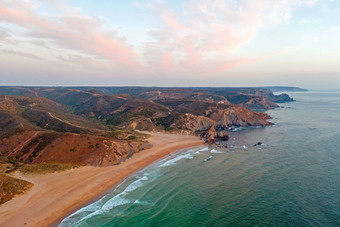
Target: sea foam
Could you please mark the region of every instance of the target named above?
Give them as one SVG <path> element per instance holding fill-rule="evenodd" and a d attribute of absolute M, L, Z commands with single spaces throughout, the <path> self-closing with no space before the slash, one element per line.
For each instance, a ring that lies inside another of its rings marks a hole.
<path fill-rule="evenodd" d="M 213 149 L 209 152 L 217 154 L 224 153 L 224 152 L 219 151 L 215 149 Z"/>
<path fill-rule="evenodd" d="M 207 147 L 204 148 L 199 150 L 194 153 L 196 154 L 200 154 L 202 152 L 207 151 L 210 149 Z"/>
<path fill-rule="evenodd" d="M 180 155 L 172 159 L 171 159 L 160 165 L 160 167 L 164 167 L 169 166 L 176 164 L 176 162 L 182 159 L 189 159 L 193 156 L 190 154 L 182 154 L 184 155 Z"/>
<path fill-rule="evenodd" d="M 209 161 L 213 159 L 213 156 L 209 156 L 208 158 L 203 161 L 205 162 Z"/>
<path fill-rule="evenodd" d="M 129 193 L 143 186 L 146 182 L 150 182 L 154 180 L 160 176 L 154 172 L 157 172 L 158 167 L 165 167 L 175 165 L 179 161 L 183 159 L 193 159 L 198 152 L 208 151 L 209 150 L 208 146 L 200 149 L 194 148 L 189 150 L 184 153 L 177 154 L 174 158 L 169 159 L 167 158 L 160 161 L 148 167 L 135 175 L 136 179 L 127 186 L 125 188 L 122 192 L 109 199 L 110 195 L 105 196 L 99 200 L 87 206 L 82 208 L 68 217 L 63 220 L 59 225 L 61 227 L 73 225 L 80 225 L 84 221 L 92 217 L 108 212 L 116 207 L 123 205 L 135 203 L 136 204 L 145 204 L 138 199 L 128 199 Z M 125 179 L 115 190 L 119 189 L 123 185 L 127 183 Z"/>

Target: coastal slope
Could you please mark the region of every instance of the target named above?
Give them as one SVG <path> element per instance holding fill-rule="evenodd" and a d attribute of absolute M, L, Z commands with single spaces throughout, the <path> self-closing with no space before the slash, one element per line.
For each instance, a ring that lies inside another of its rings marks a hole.
<path fill-rule="evenodd" d="M 185 148 L 194 146 L 198 146 L 203 144 L 199 137 L 178 135 L 174 134 L 150 133 L 149 142 L 153 144 L 152 148 L 135 154 L 129 159 L 119 165 L 104 167 L 98 167 L 88 166 L 57 173 L 53 173 L 44 175 L 24 175 L 18 174 L 17 177 L 33 183 L 34 187 L 24 195 L 15 198 L 0 206 L 0 226 L 46 226 L 57 223 L 62 218 L 86 204 L 106 191 L 116 185 L 128 176 L 169 154 L 174 151 Z"/>

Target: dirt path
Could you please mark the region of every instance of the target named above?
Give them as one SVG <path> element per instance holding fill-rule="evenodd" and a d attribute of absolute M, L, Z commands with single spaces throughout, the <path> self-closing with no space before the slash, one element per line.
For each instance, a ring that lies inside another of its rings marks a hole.
<path fill-rule="evenodd" d="M 67 121 L 61 119 L 56 116 L 55 117 L 52 113 L 48 112 L 49 116 L 59 121 L 72 126 L 80 128 L 85 128 L 86 129 L 88 128 L 84 127 L 70 123 L 71 122 Z"/>
<path fill-rule="evenodd" d="M 16 152 L 21 150 L 22 148 L 23 150 L 23 147 L 30 143 L 32 139 L 36 137 L 39 133 L 40 132 L 34 132 L 34 134 L 24 142 L 22 143 L 13 150 L 13 152 Z"/>

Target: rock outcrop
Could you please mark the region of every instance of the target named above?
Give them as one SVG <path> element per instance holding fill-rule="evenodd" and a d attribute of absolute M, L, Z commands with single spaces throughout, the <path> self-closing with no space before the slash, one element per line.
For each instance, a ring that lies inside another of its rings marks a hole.
<path fill-rule="evenodd" d="M 278 103 L 283 103 L 295 101 L 293 98 L 292 98 L 287 94 L 283 93 L 283 94 L 278 95 L 270 98 L 271 101 Z"/>
<path fill-rule="evenodd" d="M 234 126 L 238 127 L 257 126 L 261 126 L 272 125 L 274 124 L 270 122 L 267 120 L 271 118 L 268 114 L 259 112 L 251 111 L 239 106 L 234 106 L 227 109 L 222 110 L 218 110 L 209 114 L 209 118 L 215 121 L 216 123 L 215 127 L 225 129 Z"/>
<path fill-rule="evenodd" d="M 228 133 L 224 130 L 216 131 L 215 127 L 213 126 L 212 125 L 209 129 L 201 132 L 200 135 L 204 140 L 207 144 L 213 144 L 220 141 L 226 141 L 230 138 L 229 137 Z"/>

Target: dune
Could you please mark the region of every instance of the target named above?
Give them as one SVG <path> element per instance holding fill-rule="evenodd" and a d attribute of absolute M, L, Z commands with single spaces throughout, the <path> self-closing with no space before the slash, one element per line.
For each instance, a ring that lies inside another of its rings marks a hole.
<path fill-rule="evenodd" d="M 145 150 L 135 154 L 129 159 L 118 165 L 106 167 L 97 167 L 87 166 L 62 172 L 53 173 L 42 175 L 26 175 L 18 174 L 17 177 L 33 183 L 32 189 L 23 195 L 15 198 L 0 206 L 0 226 L 56 226 L 66 216 L 92 201 L 119 183 L 130 175 L 167 155 L 172 152 L 184 148 L 202 145 L 203 143 L 198 137 L 174 134 L 154 133 L 150 133 L 151 137 L 148 141 L 154 145 L 151 149 Z"/>

